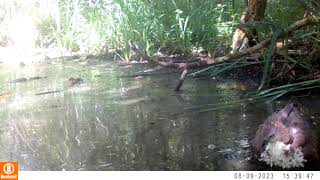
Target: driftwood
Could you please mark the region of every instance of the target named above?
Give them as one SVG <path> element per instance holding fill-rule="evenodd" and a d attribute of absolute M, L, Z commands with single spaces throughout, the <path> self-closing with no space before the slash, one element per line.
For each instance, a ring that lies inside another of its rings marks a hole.
<path fill-rule="evenodd" d="M 181 76 L 175 89 L 175 91 L 179 91 L 179 90 L 183 83 L 186 77 L 187 77 L 185 73 L 188 69 L 192 69 L 204 67 L 210 65 L 221 63 L 232 60 L 247 56 L 255 53 L 265 48 L 270 44 L 272 40 L 272 36 L 270 36 L 270 37 L 250 48 L 243 50 L 243 51 L 231 54 L 231 53 L 225 55 L 220 57 L 214 58 L 208 58 L 207 60 L 203 60 L 199 62 L 189 63 L 178 63 L 166 62 L 162 61 L 157 58 L 147 58 L 147 59 L 156 63 L 162 66 L 166 67 L 179 69 L 183 69 L 183 72 Z M 320 21 L 320 17 L 318 16 L 315 16 L 311 17 L 307 17 L 301 20 L 295 22 L 289 26 L 277 37 L 281 38 L 287 34 L 294 31 L 299 29 L 305 26 L 318 24 Z"/>

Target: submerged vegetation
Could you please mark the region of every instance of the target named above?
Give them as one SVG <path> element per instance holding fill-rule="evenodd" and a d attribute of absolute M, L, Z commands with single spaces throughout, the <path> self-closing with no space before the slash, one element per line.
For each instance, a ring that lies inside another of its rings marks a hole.
<path fill-rule="evenodd" d="M 161 1 L 139 0 L 40 0 L 0 0 L 0 7 L 1 11 L 0 22 L 1 46 L 17 45 L 24 46 L 31 45 L 44 48 L 53 47 L 60 47 L 72 52 L 79 52 L 83 54 L 99 54 L 111 51 L 114 52 L 126 61 L 134 60 L 131 43 L 148 57 L 152 57 L 156 54 L 172 55 L 176 54 L 181 55 L 187 59 L 197 56 L 200 50 L 206 50 L 210 59 L 226 55 L 232 50 L 236 29 L 244 29 L 247 37 L 250 30 L 256 44 L 271 37 L 270 42 L 253 54 L 236 58 L 232 58 L 226 63 L 222 60 L 218 62 L 207 63 L 205 68 L 191 75 L 195 76 L 199 75 L 214 76 L 236 69 L 249 69 L 254 66 L 259 67 L 260 75 L 254 78 L 259 78 L 260 90 L 270 85 L 274 82 L 286 89 L 288 82 L 300 84 L 297 89 L 303 89 L 303 85 L 307 84 L 306 88 L 310 86 L 309 80 L 318 79 L 319 74 L 320 30 L 319 22 L 305 28 L 298 28 L 292 32 L 286 32 L 287 27 L 309 15 L 318 18 L 319 1 L 313 0 L 304 1 L 292 0 L 288 1 L 274 0 L 267 1 L 263 0 L 247 1 L 225 0 L 169 0 Z M 257 3 L 267 3 L 266 7 L 260 7 L 256 15 L 251 15 L 251 20 L 243 20 L 247 9 Z M 282 90 L 272 94 L 278 95 L 293 90 L 278 88 Z M 319 82 L 311 81 L 313 87 L 319 87 Z M 242 38 L 240 45 L 244 43 Z"/>

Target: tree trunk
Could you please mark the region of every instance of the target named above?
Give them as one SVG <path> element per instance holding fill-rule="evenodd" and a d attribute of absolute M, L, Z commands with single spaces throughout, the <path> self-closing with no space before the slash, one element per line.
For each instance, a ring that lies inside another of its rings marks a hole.
<path fill-rule="evenodd" d="M 257 34 L 256 30 L 250 30 L 242 26 L 241 26 L 236 29 L 236 30 L 233 37 L 232 50 L 231 54 L 232 53 L 246 49 L 255 45 L 256 44 L 255 39 L 257 35 Z M 241 24 L 244 24 L 251 21 L 261 21 L 264 17 L 264 15 L 267 3 L 267 0 L 245 0 L 246 6 L 246 7 L 240 20 Z"/>

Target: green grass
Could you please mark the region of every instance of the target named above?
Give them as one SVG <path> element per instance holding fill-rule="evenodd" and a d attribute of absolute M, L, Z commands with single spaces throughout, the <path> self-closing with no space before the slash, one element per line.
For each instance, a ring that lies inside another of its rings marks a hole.
<path fill-rule="evenodd" d="M 310 80 L 296 83 L 292 83 L 285 85 L 279 86 L 272 88 L 266 89 L 256 93 L 249 94 L 256 98 L 269 98 L 272 100 L 278 99 L 280 97 L 286 94 L 293 92 L 309 90 L 313 89 L 320 88 L 320 79 L 313 79 L 315 80 Z"/>
<path fill-rule="evenodd" d="M 22 0 L 17 0 L 13 3 L 5 0 L 0 2 L 0 30 L 2 42 L 9 33 L 10 22 L 17 13 L 31 16 L 37 25 L 39 44 L 49 41 L 56 45 L 72 51 L 78 51 L 89 54 L 102 52 L 109 49 L 116 50 L 125 60 L 130 60 L 131 53 L 128 42 L 132 42 L 145 51 L 151 56 L 158 51 L 172 53 L 178 53 L 188 55 L 194 47 L 202 47 L 212 52 L 221 47 L 230 48 L 233 33 L 239 22 L 240 17 L 244 8 L 244 1 L 228 0 L 166 0 L 162 1 L 148 0 L 98 0 L 94 1 L 80 0 L 51 0 L 43 1 L 31 0 L 26 3 Z M 273 34 L 272 42 L 263 56 L 263 77 L 261 81 L 261 89 L 269 83 L 273 70 L 271 65 L 274 59 L 276 41 L 281 31 L 294 21 L 302 18 L 304 10 L 298 1 L 269 0 L 264 21 L 248 23 L 248 28 L 255 28 L 259 33 L 259 41 Z M 251 65 L 251 63 L 243 62 L 238 61 L 212 66 L 191 75 L 204 75 L 215 76 L 233 68 L 238 68 Z M 313 27 L 293 35 L 297 38 L 314 38 L 316 43 L 319 38 L 319 27 Z M 312 59 L 302 62 L 298 59 L 287 57 L 289 61 L 296 63 L 310 73 L 315 69 Z M 315 44 L 313 48 L 319 48 L 319 44 Z M 311 0 L 306 3 L 311 4 Z"/>
<path fill-rule="evenodd" d="M 0 8 L 3 12 L 0 22 L 2 30 L 8 25 L 12 15 L 8 12 L 22 12 L 31 14 L 36 19 L 36 23 L 40 32 L 40 39 L 53 38 L 57 44 L 70 50 L 79 50 L 90 53 L 91 51 L 101 49 L 107 45 L 110 49 L 120 49 L 127 57 L 129 56 L 128 41 L 131 40 L 150 54 L 162 49 L 170 49 L 174 52 L 189 53 L 192 46 L 200 46 L 213 49 L 213 45 L 225 39 L 231 40 L 233 30 L 238 21 L 243 6 L 242 2 L 234 1 L 186 0 L 173 0 L 159 1 L 137 0 L 102 0 L 96 1 L 74 0 L 64 0 L 52 1 L 48 0 L 50 8 L 44 10 L 44 1 L 31 1 L 22 7 L 23 0 L 17 0 L 17 3 L 6 3 L 0 4 Z M 47 12 L 45 16 L 40 13 L 42 10 Z"/>

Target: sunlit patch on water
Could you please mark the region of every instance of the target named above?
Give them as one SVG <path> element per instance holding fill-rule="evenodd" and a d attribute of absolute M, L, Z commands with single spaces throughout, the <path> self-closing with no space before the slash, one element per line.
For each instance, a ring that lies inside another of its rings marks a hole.
<path fill-rule="evenodd" d="M 74 87 L 73 87 L 69 89 L 66 89 L 70 92 L 79 93 L 89 91 L 92 89 L 91 87 L 85 84 L 81 84 L 81 85 Z"/>
<path fill-rule="evenodd" d="M 120 105 L 127 105 L 125 106 L 136 104 L 138 103 L 147 101 L 149 98 L 147 97 L 143 97 L 139 98 L 135 98 L 122 100 L 118 102 Z"/>
<path fill-rule="evenodd" d="M 8 108 L 18 110 L 24 109 L 28 106 L 33 104 L 37 102 L 37 99 L 31 96 L 23 96 L 20 94 L 19 94 L 15 95 L 15 96 L 11 98 L 11 100 L 8 104 Z"/>

